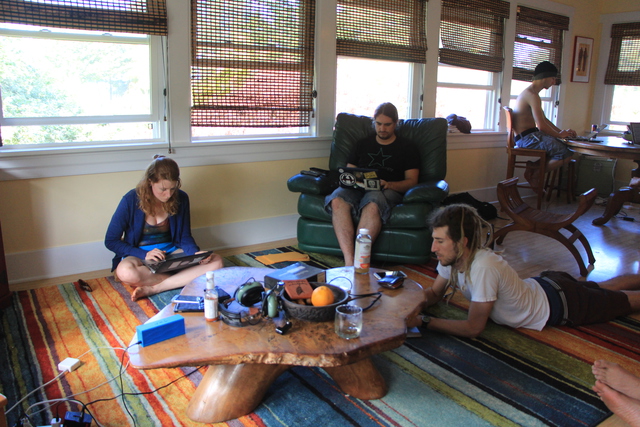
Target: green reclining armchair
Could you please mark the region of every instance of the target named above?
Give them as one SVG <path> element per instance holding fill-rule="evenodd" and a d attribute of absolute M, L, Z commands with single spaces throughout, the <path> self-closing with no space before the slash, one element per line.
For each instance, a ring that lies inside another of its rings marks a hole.
<path fill-rule="evenodd" d="M 402 203 L 394 207 L 388 220 L 374 244 L 372 252 L 372 260 L 396 263 L 424 263 L 431 257 L 431 232 L 427 223 L 429 213 L 439 206 L 448 193 L 448 185 L 444 180 L 446 173 L 446 138 L 449 124 L 442 118 L 399 120 L 396 130 L 397 134 L 415 143 L 419 149 L 421 160 L 419 183 L 405 194 Z M 298 174 L 288 179 L 288 189 L 293 192 L 299 192 L 297 235 L 299 247 L 304 251 L 330 254 L 338 256 L 342 255 L 332 224 L 332 218 L 324 209 L 325 196 L 331 193 L 338 185 L 328 176 L 316 177 Z M 334 130 L 329 163 L 329 169 L 333 171 L 346 164 L 347 157 L 358 141 L 373 132 L 372 118 L 342 113 L 337 116 Z"/>

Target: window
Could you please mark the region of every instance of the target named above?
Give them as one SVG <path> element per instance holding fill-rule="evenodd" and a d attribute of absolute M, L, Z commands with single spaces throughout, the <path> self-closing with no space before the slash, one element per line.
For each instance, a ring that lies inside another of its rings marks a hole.
<path fill-rule="evenodd" d="M 557 67 L 560 75 L 562 68 L 562 59 L 564 36 L 564 32 L 568 30 L 570 21 L 568 17 L 561 15 L 533 9 L 523 6 L 518 6 L 514 47 L 513 79 L 528 82 L 532 81 L 533 74 L 536 66 L 543 61 L 549 61 Z"/>
<path fill-rule="evenodd" d="M 420 93 L 423 64 L 426 60 L 425 3 L 421 0 L 400 1 L 392 2 L 385 0 L 355 1 L 337 0 L 337 23 L 336 46 L 338 57 L 337 72 L 336 113 L 345 112 L 370 116 L 378 105 L 384 102 L 392 102 L 398 109 L 400 117 L 405 118 L 415 117 L 419 108 L 413 100 L 412 93 Z"/>
<path fill-rule="evenodd" d="M 438 77 L 438 84 L 436 100 L 436 115 L 443 117 L 454 113 L 467 118 L 471 123 L 473 130 L 493 130 L 497 124 L 496 115 L 498 111 L 497 95 L 504 57 L 503 53 L 504 47 L 504 20 L 509 17 L 509 3 L 501 0 L 484 0 L 480 1 L 458 0 L 442 0 Z"/>
<path fill-rule="evenodd" d="M 154 48 L 150 35 L 163 36 L 167 34 L 167 25 L 165 0 L 130 0 L 125 3 L 119 0 L 51 0 L 36 2 L 29 0 L 4 0 L 0 13 L 0 77 L 2 86 L 0 120 L 5 140 L 9 145 L 25 145 L 55 143 L 67 144 L 72 143 L 139 139 L 150 140 L 158 137 L 158 88 L 154 86 L 158 76 L 151 73 Z"/>
<path fill-rule="evenodd" d="M 164 133 L 159 120 L 161 105 L 157 77 L 152 79 L 151 66 L 152 48 L 151 37 L 143 35 L 72 30 L 5 24 L 0 26 L 0 79 L 2 107 L 0 117 L 3 145 L 24 147 L 33 145 L 130 141 L 149 141 L 162 139 Z"/>
<path fill-rule="evenodd" d="M 499 74 L 481 70 L 477 70 L 440 64 L 438 68 L 438 87 L 436 101 L 436 117 L 446 117 L 451 114 L 466 117 L 470 122 L 474 131 L 490 130 L 494 129 L 497 100 Z"/>
<path fill-rule="evenodd" d="M 611 44 L 608 63 L 605 78 L 605 105 L 603 117 L 605 123 L 609 124 L 611 130 L 625 131 L 628 122 L 640 122 L 640 106 L 637 101 L 640 94 L 640 59 L 637 54 L 640 49 L 640 22 L 633 23 L 614 24 L 611 29 Z"/>
<path fill-rule="evenodd" d="M 379 60 L 349 57 L 338 57 L 337 68 L 336 113 L 344 112 L 358 115 L 371 116 L 377 106 L 384 102 L 391 102 L 397 107 L 400 118 L 411 118 L 411 88 L 412 64 L 404 62 Z"/>
<path fill-rule="evenodd" d="M 285 2 L 275 2 L 268 0 L 195 0 L 193 4 L 192 23 L 192 55 L 191 74 L 192 96 L 191 123 L 195 136 L 243 135 L 250 128 L 262 128 L 248 133 L 278 133 L 277 129 L 288 129 L 284 132 L 297 132 L 308 130 L 313 110 L 314 86 L 314 50 L 315 0 L 293 0 Z M 199 131 L 198 127 L 207 128 Z"/>
<path fill-rule="evenodd" d="M 513 74 L 514 79 L 511 83 L 510 107 L 515 108 L 517 96 L 531 84 L 535 68 L 541 61 L 548 61 L 557 66 L 560 75 L 562 67 L 562 59 L 564 32 L 568 30 L 570 19 L 565 16 L 529 8 L 524 6 L 518 6 L 514 47 Z M 556 85 L 539 93 L 542 103 L 542 107 L 546 117 L 555 123 L 557 118 L 557 108 L 555 100 L 558 96 L 558 85 L 561 79 L 558 79 Z"/>

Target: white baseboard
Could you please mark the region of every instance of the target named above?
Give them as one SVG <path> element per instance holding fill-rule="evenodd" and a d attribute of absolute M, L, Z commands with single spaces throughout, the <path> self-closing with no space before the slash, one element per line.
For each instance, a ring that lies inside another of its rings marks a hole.
<path fill-rule="evenodd" d="M 106 269 L 110 269 L 113 253 L 106 249 L 102 241 L 18 253 L 6 254 L 6 262 L 10 284 L 53 278 Z M 200 248 L 212 250 L 219 250 L 243 246 L 247 246 L 288 239 L 295 238 L 298 214 L 285 216 L 193 229 L 193 235 Z"/>

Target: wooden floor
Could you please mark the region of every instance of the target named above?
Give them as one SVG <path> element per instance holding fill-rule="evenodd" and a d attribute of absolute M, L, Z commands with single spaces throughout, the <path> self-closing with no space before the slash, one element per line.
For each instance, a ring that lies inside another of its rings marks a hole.
<path fill-rule="evenodd" d="M 605 226 L 595 226 L 591 224 L 592 220 L 602 215 L 605 205 L 595 205 L 586 213 L 573 223 L 585 235 L 589 242 L 596 260 L 586 279 L 598 282 L 620 274 L 640 273 L 640 205 L 625 206 L 622 211 L 636 220 L 632 222 L 613 217 Z M 545 270 L 558 270 L 565 271 L 576 277 L 580 277 L 579 269 L 576 261 L 564 246 L 555 240 L 548 237 L 527 232 L 515 231 L 508 234 L 501 245 L 495 247 L 495 251 L 501 251 L 503 256 L 522 278 L 534 276 Z M 578 205 L 552 201 L 551 203 L 544 203 L 542 208 L 551 212 L 568 213 L 574 211 Z M 511 221 L 500 219 L 492 221 L 497 229 Z M 586 261 L 586 254 L 578 242 L 577 247 Z M 499 211 L 499 216 L 507 216 Z"/>
<path fill-rule="evenodd" d="M 605 226 L 595 226 L 591 224 L 592 220 L 602 215 L 605 205 L 594 205 L 589 211 L 573 223 L 588 239 L 596 260 L 586 279 L 598 282 L 619 275 L 640 273 L 640 205 L 626 205 L 621 212 L 635 219 L 633 222 L 614 217 Z M 503 256 L 522 278 L 534 276 L 545 270 L 558 270 L 565 271 L 576 277 L 581 277 L 576 261 L 563 245 L 550 238 L 532 233 L 516 231 L 508 234 L 501 246 L 496 246 L 495 251 L 502 251 Z M 577 204 L 569 204 L 552 200 L 551 203 L 544 203 L 542 209 L 560 213 L 568 213 L 576 210 Z M 621 419 L 614 415 L 599 425 L 599 427 L 617 427 L 628 426 Z M 498 219 L 493 222 L 496 230 L 511 221 Z M 586 260 L 586 253 L 580 248 L 581 253 Z M 527 203 L 535 203 L 530 199 Z M 505 215 L 499 212 L 499 217 Z"/>

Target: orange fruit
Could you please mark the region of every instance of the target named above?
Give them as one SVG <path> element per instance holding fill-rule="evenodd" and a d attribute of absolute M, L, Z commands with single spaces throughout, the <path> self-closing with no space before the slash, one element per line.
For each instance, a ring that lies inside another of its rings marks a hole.
<path fill-rule="evenodd" d="M 325 306 L 334 303 L 335 299 L 334 295 L 332 291 L 329 287 L 325 286 L 320 286 L 315 288 L 313 292 L 311 297 L 311 301 L 313 306 Z"/>

